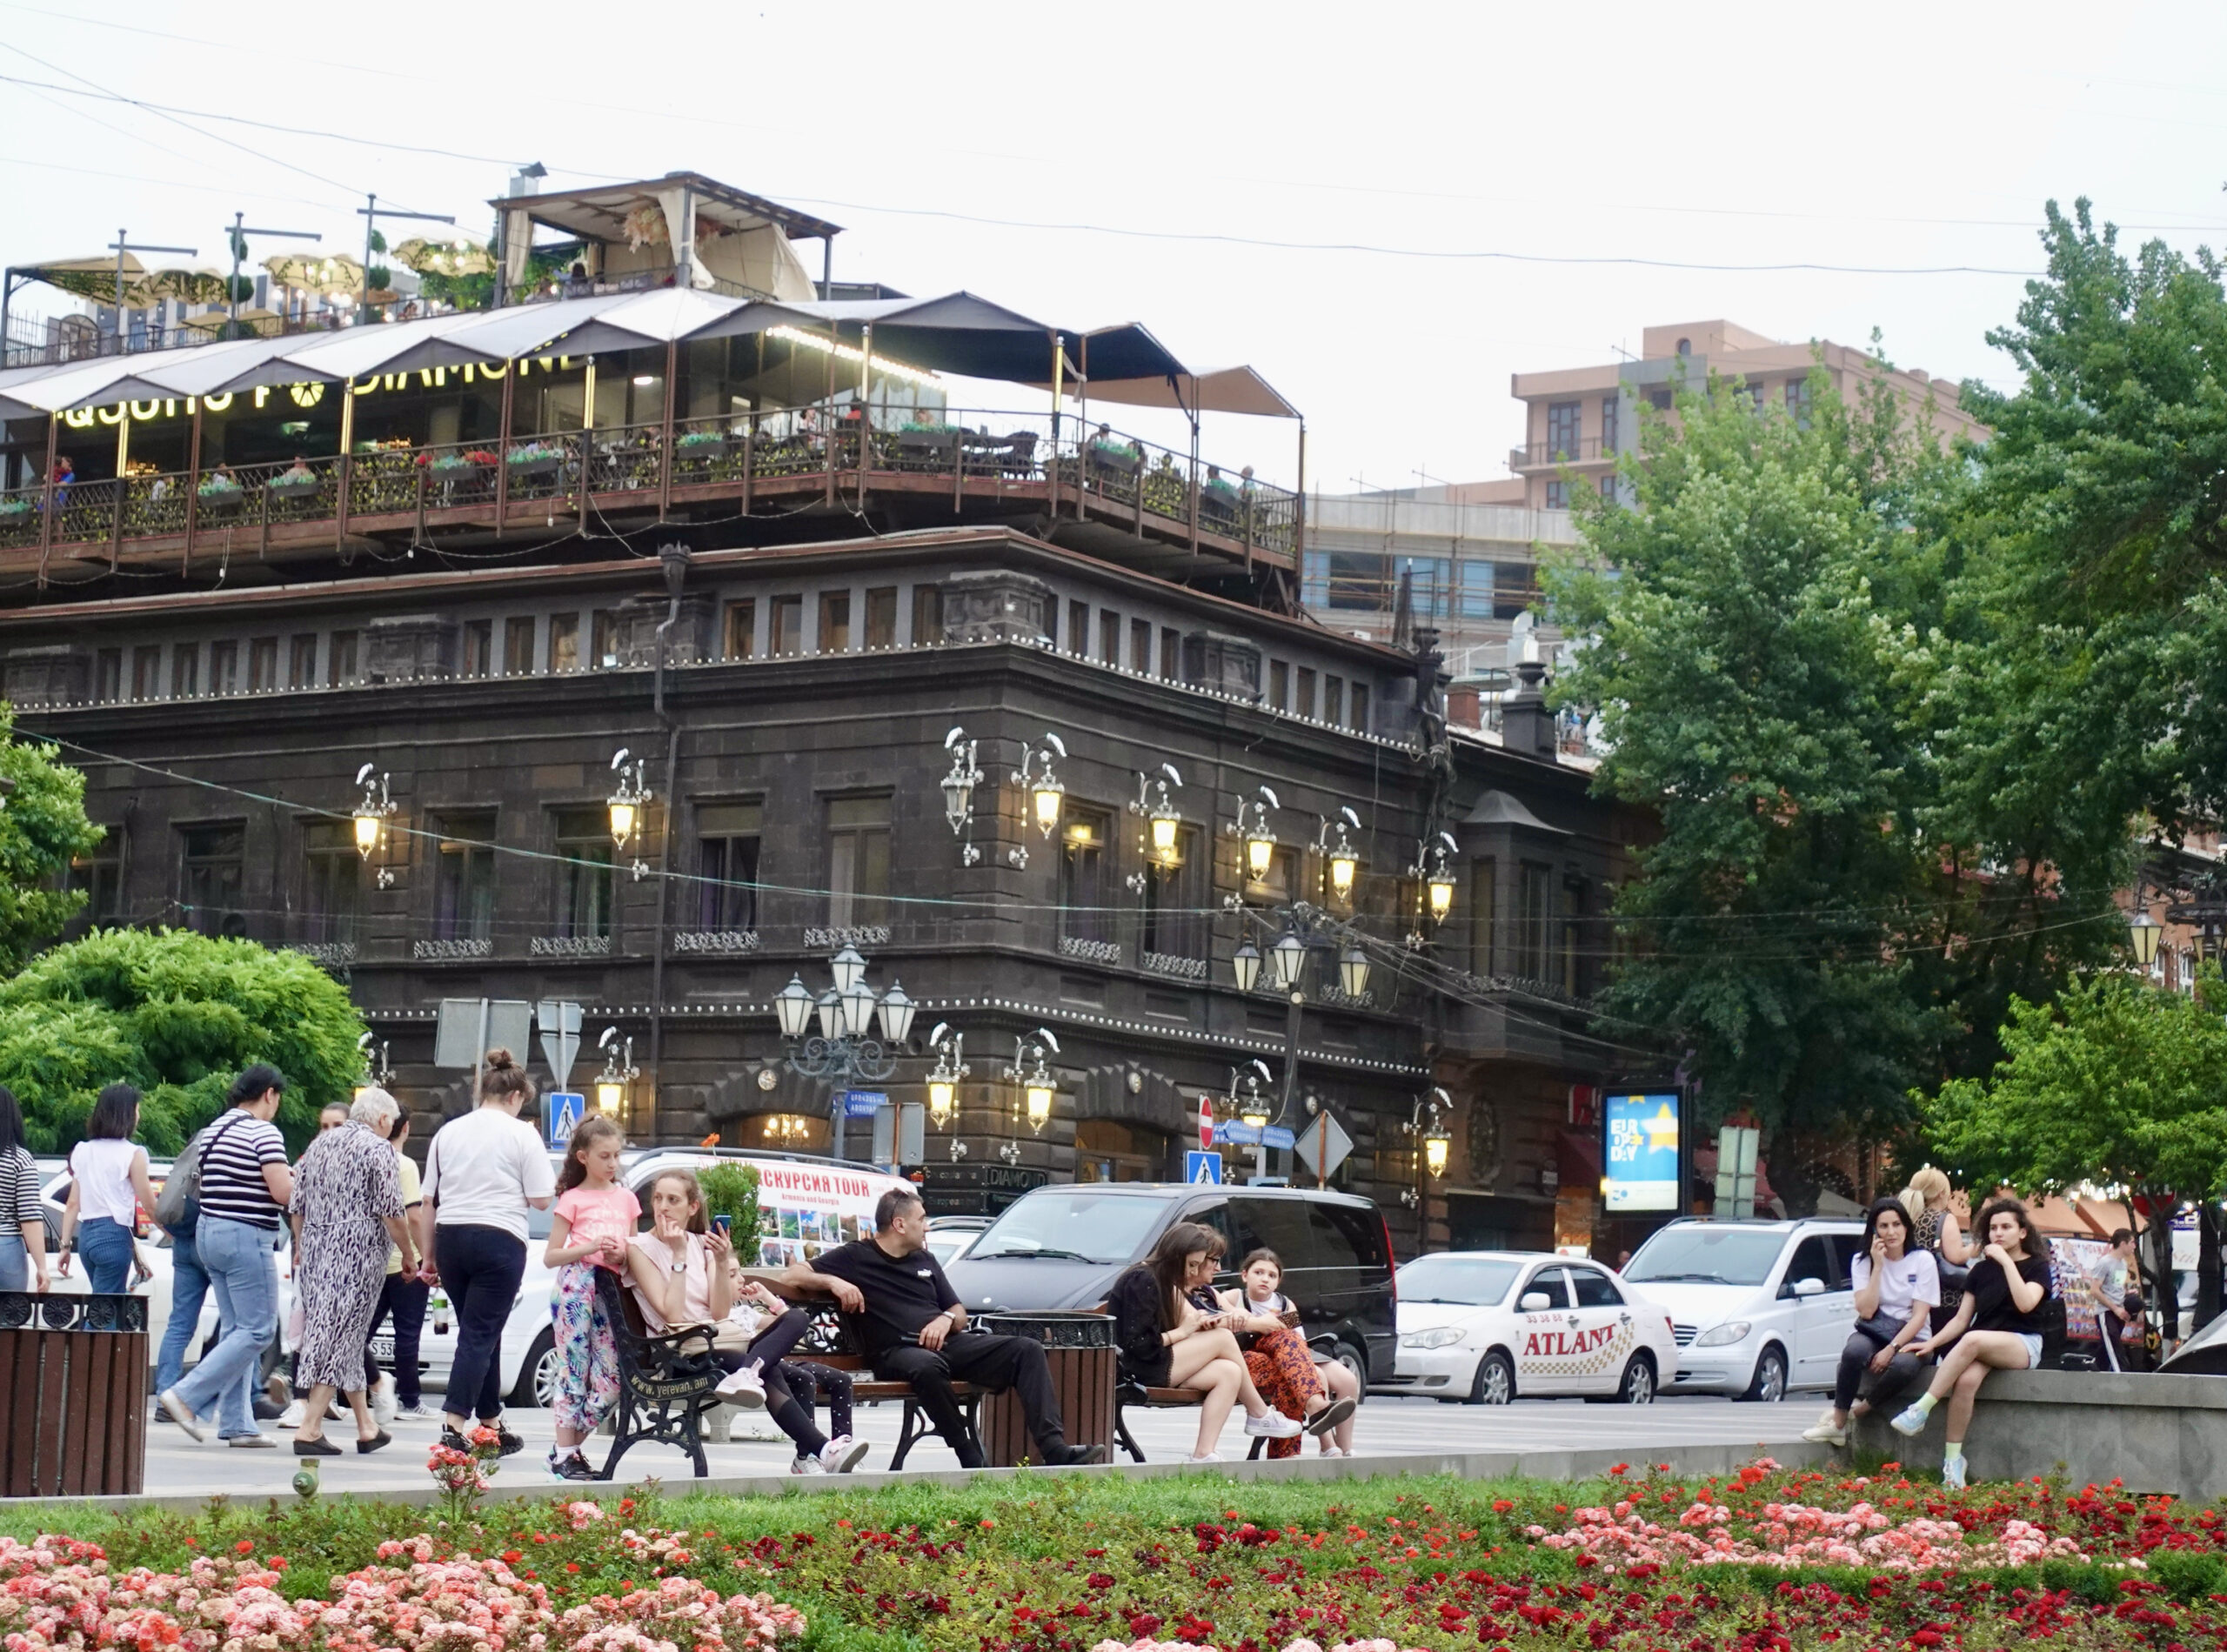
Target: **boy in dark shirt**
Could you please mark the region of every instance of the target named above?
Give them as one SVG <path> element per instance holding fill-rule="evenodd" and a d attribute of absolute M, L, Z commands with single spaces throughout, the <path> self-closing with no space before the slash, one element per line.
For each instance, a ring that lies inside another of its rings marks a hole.
<path fill-rule="evenodd" d="M 1013 1389 L 1019 1394 L 1028 1428 L 1048 1467 L 1095 1462 L 1105 1448 L 1067 1445 L 1042 1345 L 1032 1338 L 967 1331 L 967 1315 L 926 1246 L 927 1219 L 917 1193 L 899 1188 L 884 1194 L 876 1208 L 876 1235 L 825 1252 L 810 1266 L 799 1263 L 787 1269 L 783 1281 L 792 1287 L 831 1294 L 845 1313 L 861 1316 L 866 1354 L 878 1380 L 908 1381 L 938 1431 L 967 1468 L 986 1466 L 983 1454 L 970 1435 L 951 1386 L 955 1378 L 989 1390 Z"/>

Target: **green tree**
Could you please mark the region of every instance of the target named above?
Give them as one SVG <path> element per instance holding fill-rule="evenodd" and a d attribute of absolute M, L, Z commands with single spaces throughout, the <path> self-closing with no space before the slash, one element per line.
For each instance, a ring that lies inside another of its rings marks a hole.
<path fill-rule="evenodd" d="M 1637 852 L 1640 874 L 1618 891 L 1615 913 L 1632 946 L 1601 998 L 1604 1029 L 1623 1040 L 1651 1036 L 1700 1077 L 1711 1115 L 1752 1110 L 1771 1135 L 1820 1149 L 1908 1120 L 1908 1093 L 1950 1072 L 1986 1070 L 2002 1007 L 2017 989 L 2043 998 L 2065 973 L 2123 934 L 2105 915 L 2125 827 L 2097 844 L 2069 838 L 2048 808 L 1956 785 L 1948 763 L 1974 697 L 1956 672 L 1959 639 L 1985 635 L 1986 618 L 1957 608 L 1969 468 L 1876 380 L 1854 406 L 1842 403 L 1818 371 L 1804 422 L 1716 379 L 1679 392 L 1675 422 L 1641 408 L 1642 445 L 1622 506 L 1583 492 L 1575 508 L 1584 547 L 1549 574 L 1555 615 L 1584 644 L 1555 686 L 1558 699 L 1599 714 L 1607 750 L 1596 786 L 1658 813 L 1660 837 Z"/>
<path fill-rule="evenodd" d="M 14 709 L 0 702 L 0 777 L 10 784 L 0 806 L 0 973 L 18 970 L 35 951 L 58 933 L 85 904 L 85 892 L 67 887 L 67 874 L 72 859 L 90 853 L 104 834 L 85 817 L 83 773 L 57 762 L 53 746 L 13 739 Z"/>
<path fill-rule="evenodd" d="M 78 1140 L 97 1092 L 110 1081 L 130 1081 L 144 1093 L 141 1140 L 157 1154 L 172 1154 L 223 1107 L 231 1078 L 251 1061 L 269 1062 L 289 1080 L 278 1121 L 293 1145 L 306 1143 L 323 1105 L 349 1099 L 362 1067 L 357 1042 L 364 1026 L 342 987 L 305 959 L 243 940 L 212 939 L 183 930 L 110 930 L 48 950 L 0 988 L 0 1079 L 21 1101 L 34 1147 L 62 1151 Z"/>
<path fill-rule="evenodd" d="M 1925 1131 L 1936 1159 L 1969 1188 L 2010 1186 L 2028 1193 L 2062 1193 L 2083 1184 L 2117 1184 L 2148 1200 L 2153 1210 L 2173 1211 L 2185 1199 L 2206 1206 L 2227 1189 L 2227 990 L 2216 965 L 2206 965 L 2194 997 L 2157 988 L 2126 973 L 2109 973 L 2069 985 L 2050 1005 L 2014 999 L 2001 1035 L 2005 1055 L 1990 1077 L 1951 1079 L 1922 1106 Z M 2169 1276 L 2170 1249 L 2161 1246 L 2151 1271 L 2161 1287 Z"/>

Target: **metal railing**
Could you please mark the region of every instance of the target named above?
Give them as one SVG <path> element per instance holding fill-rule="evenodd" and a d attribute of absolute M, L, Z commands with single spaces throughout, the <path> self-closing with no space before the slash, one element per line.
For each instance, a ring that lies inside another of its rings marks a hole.
<path fill-rule="evenodd" d="M 1615 458 L 1615 449 L 1604 450 L 1601 438 L 1594 437 L 1554 441 L 1537 442 L 1511 448 L 1508 461 L 1511 470 L 1553 469 L 1565 464 L 1584 464 Z"/>
<path fill-rule="evenodd" d="M 188 538 L 324 524 L 394 532 L 398 517 L 414 517 L 417 533 L 450 512 L 498 515 L 528 501 L 572 514 L 652 497 L 662 512 L 679 496 L 740 491 L 746 507 L 758 489 L 792 498 L 813 478 L 827 498 L 877 486 L 949 492 L 955 512 L 972 496 L 1026 487 L 1050 492 L 1052 507 L 1155 532 L 1290 556 L 1300 518 L 1297 495 L 1102 426 L 1087 435 L 1073 418 L 994 410 L 951 409 L 927 421 L 909 413 L 853 407 L 844 412 L 816 407 L 540 433 L 436 446 L 386 445 L 356 453 L 89 480 L 0 492 L 0 550 Z"/>

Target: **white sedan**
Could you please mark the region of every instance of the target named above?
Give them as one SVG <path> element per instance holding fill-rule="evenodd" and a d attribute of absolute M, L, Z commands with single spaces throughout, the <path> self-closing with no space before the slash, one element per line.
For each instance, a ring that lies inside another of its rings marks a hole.
<path fill-rule="evenodd" d="M 1373 1392 L 1428 1395 L 1449 1401 L 1503 1405 L 1519 1397 L 1578 1396 L 1644 1405 L 1676 1374 L 1678 1351 L 1669 1316 L 1608 1270 L 1588 1261 L 1537 1253 L 1488 1251 L 1432 1254 L 1409 1261 L 1396 1273 L 1398 1336 L 1394 1373 L 1371 1386 Z"/>

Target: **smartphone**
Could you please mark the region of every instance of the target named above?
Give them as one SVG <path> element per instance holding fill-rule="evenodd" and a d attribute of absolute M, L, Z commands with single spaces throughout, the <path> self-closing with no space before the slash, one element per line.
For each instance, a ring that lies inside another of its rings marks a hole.
<path fill-rule="evenodd" d="M 716 1230 L 723 1236 L 728 1236 L 731 1233 L 732 1220 L 732 1216 L 727 1214 L 714 1215 L 713 1224 Z"/>

